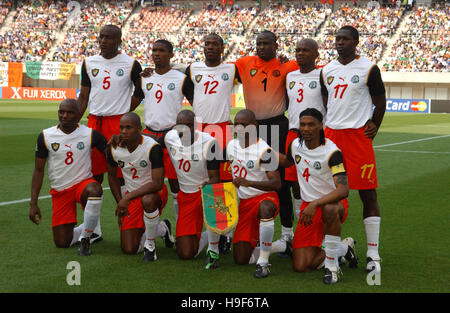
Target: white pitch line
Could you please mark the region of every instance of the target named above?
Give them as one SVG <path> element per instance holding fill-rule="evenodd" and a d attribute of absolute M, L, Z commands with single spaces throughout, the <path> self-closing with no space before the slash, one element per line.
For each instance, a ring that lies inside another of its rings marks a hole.
<path fill-rule="evenodd" d="M 398 145 L 412 143 L 417 142 L 424 141 L 441 138 L 450 137 L 450 135 L 441 135 L 443 136 L 438 136 L 430 137 L 419 139 L 406 141 L 395 143 L 387 144 L 383 145 L 373 146 L 374 150 L 376 148 L 380 148 L 385 147 Z"/>
<path fill-rule="evenodd" d="M 414 153 L 431 154 L 450 154 L 450 152 L 441 152 L 427 151 L 423 151 L 405 150 L 399 150 L 381 149 L 377 149 L 377 151 L 388 152 L 395 152 L 410 153 Z"/>

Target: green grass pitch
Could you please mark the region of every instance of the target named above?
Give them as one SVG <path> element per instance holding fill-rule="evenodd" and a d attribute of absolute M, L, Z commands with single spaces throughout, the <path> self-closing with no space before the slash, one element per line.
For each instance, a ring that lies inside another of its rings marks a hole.
<path fill-rule="evenodd" d="M 352 236 L 357 240 L 356 250 L 361 265 L 356 269 L 342 268 L 343 278 L 337 285 L 325 286 L 322 282 L 322 271 L 303 274 L 293 272 L 290 260 L 271 255 L 271 275 L 261 281 L 253 278 L 254 265 L 241 266 L 235 265 L 231 254 L 221 257 L 220 268 L 211 272 L 202 268 L 205 252 L 196 260 L 180 261 L 174 251 L 165 248 L 162 241 L 158 240 L 158 261 L 150 264 L 142 262 L 142 255 L 128 256 L 122 254 L 119 244 L 119 230 L 114 216 L 115 204 L 109 190 L 105 190 L 101 218 L 104 241 L 92 247 L 92 257 L 78 257 L 77 248 L 59 249 L 53 245 L 51 226 L 51 201 L 47 198 L 39 201 L 43 216 L 40 226 L 33 225 L 28 219 L 29 201 L 7 204 L 9 202 L 29 198 L 36 138 L 40 131 L 57 123 L 57 102 L 41 102 L 0 100 L 0 292 L 122 292 L 169 293 L 252 292 L 293 293 L 316 292 L 449 292 L 450 234 L 450 114 L 386 114 L 382 127 L 374 142 L 377 160 L 379 183 L 378 195 L 381 211 L 380 253 L 382 260 L 381 286 L 367 286 L 365 267 L 365 235 L 362 219 L 362 209 L 357 192 L 351 190 L 349 215 L 343 226 L 342 237 Z M 69 286 L 65 280 L 69 271 L 66 267 L 69 261 L 78 261 L 81 266 L 81 286 Z M 162 216 L 174 221 L 171 196 Z M 40 196 L 48 196 L 49 182 L 46 176 Z M 281 225 L 277 217 L 275 239 L 279 238 Z M 82 220 L 81 208 L 77 217 Z"/>

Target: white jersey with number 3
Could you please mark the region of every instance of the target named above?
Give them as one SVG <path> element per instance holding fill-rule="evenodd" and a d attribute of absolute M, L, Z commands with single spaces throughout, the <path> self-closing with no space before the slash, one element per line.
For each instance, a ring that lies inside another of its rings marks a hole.
<path fill-rule="evenodd" d="M 234 64 L 223 63 L 215 67 L 209 67 L 203 62 L 196 62 L 190 65 L 190 77 L 195 86 L 194 89 L 193 110 L 197 117 L 200 118 L 202 123 L 209 123 L 209 124 L 226 122 L 230 120 L 231 99 L 234 80 L 236 72 L 236 68 Z"/>
<path fill-rule="evenodd" d="M 92 177 L 91 166 L 91 153 L 92 129 L 80 124 L 79 127 L 69 134 L 64 133 L 58 126 L 56 126 L 43 130 L 44 143 L 48 151 L 48 175 L 52 188 L 58 191 L 66 189 L 91 177 Z"/>
<path fill-rule="evenodd" d="M 142 141 L 134 151 L 130 153 L 126 147 L 119 147 L 115 148 L 111 147 L 111 154 L 115 162 L 118 164 L 122 171 L 126 189 L 130 192 L 135 190 L 152 181 L 152 165 L 150 159 L 150 153 L 153 147 L 158 144 L 155 140 L 147 136 L 142 136 Z"/>
<path fill-rule="evenodd" d="M 241 177 L 249 181 L 268 181 L 269 179 L 266 174 L 266 170 L 261 167 L 261 158 L 263 154 L 271 149 L 269 145 L 262 139 L 258 138 L 258 142 L 246 148 L 242 148 L 238 139 L 234 139 L 229 142 L 226 149 L 226 154 L 227 158 L 230 162 L 233 178 Z M 240 186 L 237 190 L 238 195 L 240 199 L 246 199 L 261 195 L 267 192 L 251 187 Z"/>
<path fill-rule="evenodd" d="M 144 117 L 145 125 L 154 130 L 164 130 L 173 127 L 175 124 L 177 115 L 182 109 L 182 104 L 184 96 L 182 92 L 183 84 L 186 78 L 186 75 L 176 70 L 172 70 L 162 75 L 160 75 L 155 72 L 151 77 L 142 78 L 142 86 L 141 86 L 145 96 L 144 101 Z"/>
<path fill-rule="evenodd" d="M 206 133 L 198 131 L 196 131 L 196 137 L 194 143 L 190 146 L 184 146 L 181 142 L 180 138 L 176 130 L 170 130 L 165 137 L 165 145 L 169 153 L 173 165 L 176 171 L 180 188 L 184 193 L 194 193 L 200 190 L 198 187 L 209 180 L 207 165 L 207 156 L 212 144 L 216 141 L 213 137 Z"/>
<path fill-rule="evenodd" d="M 335 129 L 347 129 L 352 128 L 356 129 L 365 125 L 368 120 L 372 117 L 373 109 L 373 102 L 367 84 L 371 68 L 376 65 L 366 57 L 359 56 L 351 62 L 345 65 L 334 59 L 322 69 L 322 76 L 323 82 L 328 91 L 328 99 L 326 121 L 326 126 Z"/>

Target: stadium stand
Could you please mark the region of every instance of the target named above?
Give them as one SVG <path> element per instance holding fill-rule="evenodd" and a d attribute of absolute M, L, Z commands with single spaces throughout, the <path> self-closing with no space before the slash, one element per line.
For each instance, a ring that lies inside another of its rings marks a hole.
<path fill-rule="evenodd" d="M 0 6 L 0 25 L 2 25 L 11 8 L 12 4 L 12 2 L 10 1 L 1 1 Z"/>

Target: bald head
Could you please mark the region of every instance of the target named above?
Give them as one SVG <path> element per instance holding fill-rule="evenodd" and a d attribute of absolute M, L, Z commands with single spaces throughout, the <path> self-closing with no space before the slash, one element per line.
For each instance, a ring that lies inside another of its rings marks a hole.
<path fill-rule="evenodd" d="M 121 39 L 122 35 L 121 29 L 117 26 L 116 25 L 108 24 L 109 25 L 105 25 L 101 28 L 100 33 L 107 31 L 111 33 L 116 39 Z"/>
<path fill-rule="evenodd" d="M 190 123 L 188 124 L 193 124 L 195 119 L 195 115 L 193 111 L 189 110 L 183 110 L 179 112 L 177 116 L 177 124 L 185 124 Z"/>
<path fill-rule="evenodd" d="M 238 112 L 235 117 L 235 124 L 237 120 L 238 121 L 242 121 L 246 123 L 243 124 L 247 124 L 245 126 L 249 124 L 253 124 L 256 123 L 256 117 L 253 111 L 245 109 Z"/>
<path fill-rule="evenodd" d="M 61 109 L 63 107 L 67 109 L 69 109 L 74 112 L 79 113 L 80 109 L 79 103 L 78 103 L 76 99 L 68 98 L 64 100 L 60 103 L 60 104 L 59 108 Z"/>
<path fill-rule="evenodd" d="M 120 121 L 125 121 L 129 123 L 138 128 L 141 128 L 141 121 L 139 115 L 133 112 L 128 112 L 123 115 Z"/>
<path fill-rule="evenodd" d="M 319 48 L 319 47 L 316 41 L 310 38 L 306 38 L 299 40 L 297 43 L 297 47 L 304 46 L 305 46 L 311 49 L 312 51 L 317 53 Z"/>

